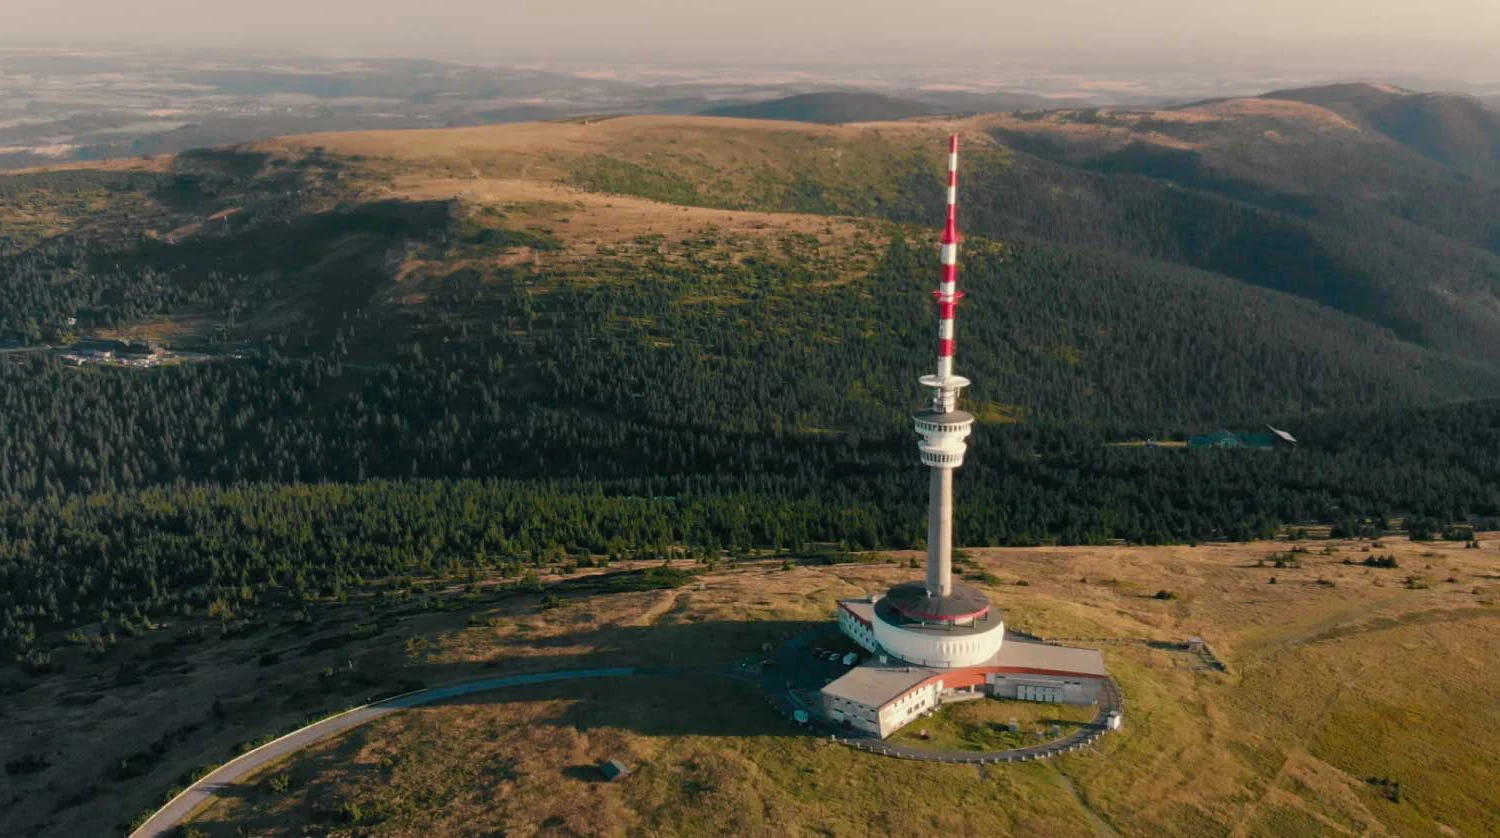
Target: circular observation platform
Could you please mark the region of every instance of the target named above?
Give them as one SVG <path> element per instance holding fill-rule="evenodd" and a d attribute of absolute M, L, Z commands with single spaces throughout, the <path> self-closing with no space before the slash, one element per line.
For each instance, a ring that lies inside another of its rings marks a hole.
<path fill-rule="evenodd" d="M 955 585 L 953 593 L 946 596 L 930 596 L 920 581 L 897 586 L 875 603 L 873 629 L 876 640 L 885 651 L 907 663 L 934 668 L 956 668 L 982 665 L 992 659 L 1000 650 L 1005 632 L 1003 618 L 999 610 L 992 607 L 983 593 L 969 586 Z"/>
<path fill-rule="evenodd" d="M 916 432 L 922 436 L 918 444 L 921 461 L 927 466 L 942 469 L 955 468 L 962 464 L 967 447 L 964 440 L 970 435 L 974 417 L 965 411 L 953 410 L 941 413 L 931 410 L 926 410 L 913 415 Z"/>
<path fill-rule="evenodd" d="M 986 595 L 978 589 L 962 584 L 954 584 L 951 593 L 947 595 L 933 595 L 929 593 L 924 582 L 916 581 L 896 585 L 890 589 L 878 604 L 894 610 L 908 621 L 930 623 L 968 623 L 985 616 L 992 607 Z"/>
<path fill-rule="evenodd" d="M 954 410 L 942 413 L 929 409 L 912 414 L 917 432 L 924 435 L 941 435 L 960 434 L 967 436 L 975 420 L 972 414 L 961 410 Z"/>

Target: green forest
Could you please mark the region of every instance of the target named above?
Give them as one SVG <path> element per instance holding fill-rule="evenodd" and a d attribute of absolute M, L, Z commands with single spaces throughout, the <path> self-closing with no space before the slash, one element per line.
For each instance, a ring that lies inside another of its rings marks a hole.
<path fill-rule="evenodd" d="M 185 156 L 170 173 L 0 177 L 0 200 L 10 213 L 41 208 L 72 224 L 73 233 L 0 239 L 0 350 L 0 392 L 0 643 L 42 670 L 48 633 L 92 623 L 125 631 L 163 615 L 232 614 L 238 603 L 337 597 L 350 586 L 389 577 L 484 570 L 519 577 L 529 568 L 614 558 L 719 557 L 726 551 L 913 548 L 925 534 L 925 491 L 909 420 L 935 340 L 928 293 L 937 273 L 923 221 L 938 216 L 924 163 L 892 176 L 897 190 L 861 208 L 809 181 L 794 186 L 790 208 L 867 215 L 869 271 L 832 283 L 822 271 L 851 257 L 809 235 L 783 234 L 765 254 L 721 261 L 735 240 L 709 229 L 684 244 L 690 258 L 662 257 L 651 240 L 566 274 L 531 264 L 474 263 L 473 254 L 562 247 L 547 231 L 472 221 L 453 202 L 356 201 L 339 182 L 347 161 L 217 151 Z M 979 155 L 963 258 L 958 367 L 975 382 L 964 403 L 981 418 L 959 483 L 958 539 L 971 545 L 1183 542 L 1268 537 L 1286 524 L 1325 523 L 1347 533 L 1381 532 L 1399 518 L 1425 536 L 1456 522 L 1493 527 L 1500 502 L 1500 369 L 1480 314 L 1446 304 L 1401 277 L 1460 262 L 1470 287 L 1500 282 L 1496 255 L 1431 231 L 1327 211 L 1311 218 L 1129 172 Z M 159 317 L 211 322 L 192 342 L 208 359 L 147 370 L 68 366 L 39 346 Z M 1162 448 L 1118 443 L 1269 424 L 1292 429 L 1300 443 L 1272 451 Z M 421 275 L 422 305 L 393 306 L 384 298 L 395 253 L 416 252 L 461 266 Z M 634 170 L 595 168 L 618 191 L 630 191 Z M 181 240 L 145 231 L 195 222 Z M 233 205 L 216 227 L 201 220 Z"/>

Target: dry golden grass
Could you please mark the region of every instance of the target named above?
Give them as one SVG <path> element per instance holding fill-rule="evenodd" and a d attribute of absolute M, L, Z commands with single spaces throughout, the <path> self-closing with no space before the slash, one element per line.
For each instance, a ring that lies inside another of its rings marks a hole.
<path fill-rule="evenodd" d="M 1212 103 L 1185 110 L 1217 117 L 1267 117 L 1334 130 L 1349 132 L 1360 132 L 1360 128 L 1336 112 L 1313 104 L 1290 100 L 1251 98 L 1240 98 Z"/>
<path fill-rule="evenodd" d="M 691 155 L 706 165 L 746 162 L 784 144 L 821 140 L 850 143 L 899 137 L 928 136 L 939 139 L 969 123 L 964 120 L 920 120 L 829 126 L 805 123 L 692 116 L 632 116 L 590 121 L 519 123 L 484 127 L 308 134 L 259 143 L 259 147 L 304 153 L 318 146 L 338 154 L 363 156 L 377 161 L 440 162 L 467 175 L 483 174 L 544 180 L 566 173 L 561 164 L 576 156 L 604 152 L 633 156 L 654 153 Z"/>
<path fill-rule="evenodd" d="M 561 184 L 518 180 L 427 178 L 412 176 L 397 179 L 381 196 L 415 200 L 451 199 L 459 202 L 471 217 L 499 218 L 499 224 L 510 229 L 543 230 L 563 246 L 552 252 L 524 246 L 488 251 L 476 259 L 456 259 L 447 254 L 430 259 L 414 253 L 399 272 L 402 283 L 419 273 L 434 276 L 474 267 L 529 268 L 575 279 L 604 278 L 599 264 L 648 257 L 670 264 L 689 262 L 700 268 L 728 268 L 754 257 L 773 258 L 787 236 L 805 236 L 814 248 L 839 257 L 863 254 L 829 278 L 846 281 L 866 271 L 888 238 L 881 224 L 808 214 L 755 212 L 680 206 L 627 196 L 594 194 Z"/>
<path fill-rule="evenodd" d="M 558 835 L 711 834 L 774 836 L 803 833 L 813 824 L 827 835 L 859 835 L 938 831 L 1076 833 L 1085 822 L 1057 791 L 1056 773 L 1038 765 L 981 780 L 977 769 L 946 766 L 891 775 L 892 762 L 873 760 L 822 740 L 766 730 L 779 724 L 767 706 L 733 683 L 652 680 L 520 690 L 494 699 L 406 714 L 325 746 L 280 770 L 292 779 L 288 792 L 248 791 L 197 821 L 210 834 L 228 834 L 242 826 L 267 834 L 281 834 L 289 822 L 326 834 Z M 634 770 L 624 782 L 600 783 L 594 765 L 605 758 L 619 758 Z M 933 799 L 957 799 L 963 804 L 945 812 L 926 804 Z M 346 823 L 356 809 L 361 821 Z"/>
<path fill-rule="evenodd" d="M 207 333 L 215 323 L 208 316 L 195 316 L 188 314 L 176 314 L 171 317 L 157 317 L 142 321 L 123 325 L 117 328 L 91 330 L 91 335 L 102 338 L 159 344 L 197 336 Z"/>
<path fill-rule="evenodd" d="M 974 699 L 944 707 L 932 716 L 916 720 L 889 738 L 893 741 L 918 748 L 959 751 L 994 751 L 1028 746 L 1059 737 L 1053 736 L 1054 724 L 1063 736 L 1070 735 L 1091 722 L 1097 714 L 1097 708 L 1090 706 L 1051 704 L 1023 701 Z M 1010 733 L 1008 727 L 1010 721 L 1015 721 L 1019 729 L 1017 733 Z"/>
<path fill-rule="evenodd" d="M 440 195 L 460 188 L 458 182 L 474 182 L 478 191 L 518 192 L 526 188 L 516 184 L 575 184 L 595 191 L 644 195 L 680 205 L 767 209 L 798 209 L 791 193 L 802 178 L 833 186 L 837 198 L 847 198 L 851 191 L 884 182 L 914 156 L 931 161 L 935 177 L 940 175 L 941 153 L 948 131 L 968 130 L 970 152 L 996 148 L 977 121 L 927 120 L 838 126 L 697 117 L 640 116 L 585 122 L 516 124 L 473 128 L 310 135 L 263 142 L 257 147 L 276 154 L 297 156 L 317 148 L 357 161 L 344 181 L 376 195 L 383 190 Z"/>
<path fill-rule="evenodd" d="M 742 211 L 672 205 L 629 196 L 595 194 L 561 184 L 522 180 L 430 178 L 407 176 L 396 180 L 388 194 L 408 200 L 455 199 L 476 207 L 494 207 L 521 225 L 538 224 L 546 226 L 578 255 L 593 255 L 599 246 L 631 241 L 641 236 L 662 235 L 674 241 L 709 227 L 731 234 L 766 235 L 784 232 L 809 233 L 831 241 L 851 239 L 860 227 L 853 220 L 806 214 Z"/>
<path fill-rule="evenodd" d="M 31 245 L 63 234 L 101 227 L 101 218 L 117 221 L 119 211 L 145 211 L 149 202 L 145 196 L 133 193 L 113 193 L 102 188 L 84 189 L 35 188 L 31 190 L 0 195 L 0 227 L 12 244 Z M 0 174 L 0 182 L 9 173 Z M 105 167 L 118 170 L 124 167 Z"/>
<path fill-rule="evenodd" d="M 951 830 L 1068 835 L 1110 829 L 1129 835 L 1492 834 L 1499 828 L 1500 677 L 1489 664 L 1500 654 L 1500 570 L 1492 541 L 1481 551 L 1392 540 L 1376 552 L 1397 555 L 1400 570 L 1343 564 L 1370 555 L 1354 542 L 1310 542 L 1299 569 L 1254 566 L 1289 544 L 974 550 L 975 565 L 1000 581 L 989 590 L 1013 627 L 1055 637 L 1174 640 L 1201 633 L 1229 666 L 1226 674 L 1195 667 L 1193 657 L 1140 642 L 1101 644 L 1127 699 L 1126 728 L 1094 750 L 1046 764 L 975 769 L 914 764 L 849 751 L 796 735 L 761 702 L 753 683 L 705 675 L 534 687 L 396 716 L 289 762 L 294 787 L 282 794 L 250 790 L 202 816 L 211 835 L 243 826 L 278 835 L 310 821 L 331 834 L 695 834 L 728 830 L 750 835 L 932 833 Z M 615 663 L 686 665 L 758 658 L 759 645 L 829 616 L 836 599 L 913 575 L 901 563 L 781 569 L 774 563 L 718 573 L 676 591 L 580 597 L 547 612 L 514 602 L 485 615 L 487 624 L 429 635 L 405 665 L 437 674 Z M 597 784 L 588 765 L 617 756 L 640 769 L 623 783 Z M 1389 801 L 1374 776 L 1400 780 L 1403 802 Z M 350 804 L 364 820 L 344 825 L 340 816 Z M 1431 581 L 1427 589 L 1403 584 L 1413 574 Z"/>
<path fill-rule="evenodd" d="M 983 124 L 1023 134 L 1041 135 L 1055 141 L 1083 145 L 1096 150 L 1117 150 L 1133 142 L 1142 142 L 1152 145 L 1180 150 L 1196 150 L 1202 148 L 1201 144 L 1157 130 L 1142 129 L 1138 123 L 1148 120 L 1188 125 L 1214 121 L 1208 114 L 1197 118 L 1173 111 L 1147 112 L 1107 113 L 1108 122 L 1078 121 L 1076 112 L 1061 111 L 1048 114 L 1038 119 L 1016 117 L 1008 114 L 994 114 L 981 117 Z"/>
<path fill-rule="evenodd" d="M 174 155 L 155 155 L 155 156 L 109 160 L 70 162 L 6 170 L 0 177 L 47 172 L 84 170 L 93 171 L 132 171 L 165 172 L 170 170 Z"/>

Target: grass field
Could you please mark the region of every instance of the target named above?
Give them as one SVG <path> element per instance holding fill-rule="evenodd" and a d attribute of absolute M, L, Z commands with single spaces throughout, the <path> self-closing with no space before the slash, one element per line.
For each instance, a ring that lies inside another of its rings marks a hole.
<path fill-rule="evenodd" d="M 891 741 L 918 748 L 947 751 L 997 751 L 1034 745 L 1072 734 L 1092 721 L 1096 714 L 1096 707 L 1006 700 L 980 700 L 976 699 L 943 707 L 930 717 L 918 719 L 890 737 Z M 1007 728 L 1012 719 L 1018 724 L 1018 732 L 1013 733 Z"/>
<path fill-rule="evenodd" d="M 1390 540 L 1378 552 L 1398 556 L 1396 570 L 1365 567 L 1366 544 L 1310 541 L 1298 568 L 1256 565 L 1288 543 L 1186 547 L 975 550 L 974 561 L 1006 583 L 990 589 L 1013 627 L 1049 636 L 1143 641 L 1100 643 L 1127 699 L 1125 729 L 1091 751 L 1045 763 L 980 769 L 917 764 L 858 753 L 800 735 L 769 709 L 750 682 L 706 675 L 531 688 L 405 713 L 305 753 L 239 792 L 198 819 L 206 834 L 390 834 L 689 834 L 727 830 L 749 835 L 928 833 L 953 830 L 1007 834 L 1307 835 L 1314 834 L 1484 835 L 1498 829 L 1500 679 L 1484 664 L 1500 652 L 1500 568 L 1493 541 L 1480 550 Z M 405 667 L 443 675 L 610 661 L 676 665 L 731 662 L 830 613 L 837 597 L 881 587 L 912 572 L 895 564 L 796 568 L 765 564 L 710 575 L 680 590 L 576 597 L 560 608 L 508 607 L 480 612 L 467 627 L 428 635 L 409 652 Z M 957 707 L 914 726 L 962 740 L 962 728 L 1017 715 L 1008 705 L 989 702 Z M 1224 673 L 1194 666 L 1191 657 L 1146 643 L 1203 634 L 1229 667 Z M 637 771 L 620 784 L 599 783 L 591 766 L 605 758 L 621 758 Z M 1401 802 L 1395 802 L 1377 777 L 1401 782 Z"/>

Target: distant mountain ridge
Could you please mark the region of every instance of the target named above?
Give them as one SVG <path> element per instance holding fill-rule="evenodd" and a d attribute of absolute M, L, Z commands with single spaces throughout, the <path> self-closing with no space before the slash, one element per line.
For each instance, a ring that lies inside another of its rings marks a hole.
<path fill-rule="evenodd" d="M 702 110 L 700 115 L 739 118 L 780 120 L 828 124 L 896 120 L 936 114 L 940 109 L 926 103 L 874 93 L 831 91 L 796 95 L 749 104 L 723 106 Z"/>
<path fill-rule="evenodd" d="M 1500 179 L 1500 112 L 1478 99 L 1464 95 L 1435 92 L 1423 93 L 1387 86 L 1364 84 L 1342 84 L 1267 93 L 1260 98 L 1299 101 L 1317 105 L 1369 126 L 1405 147 L 1434 160 L 1464 171 Z"/>
<path fill-rule="evenodd" d="M 387 362 L 391 338 L 428 316 L 463 317 L 485 295 L 456 294 L 471 269 L 480 288 L 528 277 L 588 277 L 577 289 L 548 299 L 567 310 L 538 318 L 526 293 L 503 301 L 515 323 L 576 329 L 580 313 L 616 310 L 608 332 L 663 349 L 701 342 L 695 311 L 737 319 L 736 340 L 703 355 L 705 376 L 733 375 L 748 336 L 796 333 L 804 310 L 764 304 L 771 289 L 816 302 L 854 332 L 820 347 L 820 363 L 860 373 L 835 389 L 869 394 L 857 417 L 842 415 L 847 400 L 832 400 L 799 421 L 818 428 L 880 422 L 903 358 L 872 337 L 896 319 L 886 292 L 863 297 L 879 264 L 896 294 L 921 269 L 919 256 L 886 249 L 894 238 L 921 239 L 941 213 L 942 147 L 952 129 L 965 135 L 964 219 L 971 290 L 1008 303 L 971 312 L 968 334 L 1005 352 L 976 366 L 999 415 L 1112 424 L 1237 419 L 1500 395 L 1500 180 L 1468 172 L 1398 142 L 1371 123 L 1393 103 L 1422 104 L 1421 94 L 1363 85 L 1293 91 L 1158 110 L 1120 110 L 1092 107 L 909 118 L 923 102 L 855 92 L 809 94 L 747 106 L 765 119 L 872 122 L 831 127 L 692 116 L 628 116 L 506 126 L 303 136 L 175 159 L 142 200 L 162 215 L 120 252 L 99 253 L 100 264 L 138 268 L 144 278 L 172 272 L 173 298 L 137 291 L 135 275 L 98 274 L 78 288 L 23 282 L 0 308 L 0 338 L 50 334 L 82 310 L 86 324 L 139 324 L 154 316 L 185 317 L 192 306 L 234 303 L 230 339 L 259 340 L 298 316 L 305 340 L 337 345 L 351 310 L 383 326 L 361 360 Z M 445 211 L 399 223 L 352 185 L 381 183 L 394 170 L 408 176 L 396 203 L 444 202 Z M 241 272 L 265 287 L 239 301 L 232 289 L 200 288 L 195 276 Z M 289 229 L 311 254 L 337 243 L 342 260 L 306 263 L 263 244 L 286 239 Z M 664 275 L 692 290 L 681 305 L 632 296 Z M 803 375 L 790 360 L 743 387 L 763 389 Z M 266 167 L 252 176 L 206 166 L 215 156 Z M 299 210 L 281 204 L 314 186 L 328 194 Z M 615 298 L 588 289 L 599 277 L 622 277 Z M 57 242 L 53 228 L 38 224 L 28 241 Z M 18 219 L 34 201 L 16 180 Z M 1424 108 L 1413 122 L 1442 121 L 1444 108 Z M 399 281 L 365 265 L 398 264 Z M 91 218 L 88 203 L 55 208 Z M 665 385 L 643 376 L 634 392 Z M 126 188 L 98 180 L 102 196 Z M 233 222 L 202 224 L 233 210 Z"/>

